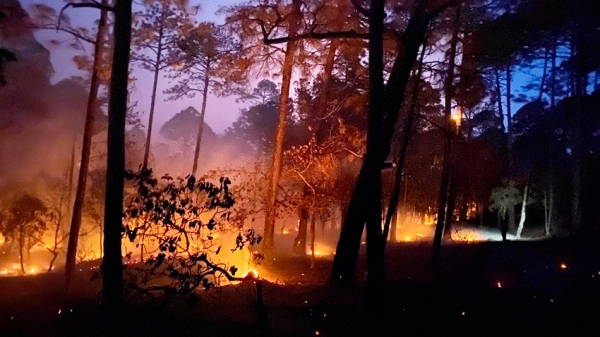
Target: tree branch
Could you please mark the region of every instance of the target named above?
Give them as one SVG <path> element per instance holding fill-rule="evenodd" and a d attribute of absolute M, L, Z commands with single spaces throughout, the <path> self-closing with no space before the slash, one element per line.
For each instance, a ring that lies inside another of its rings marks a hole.
<path fill-rule="evenodd" d="M 95 44 L 95 40 L 89 37 L 83 35 L 73 30 L 73 29 L 61 27 L 57 25 L 56 26 L 52 25 L 48 25 L 44 26 L 35 26 L 36 29 L 51 30 L 53 30 L 65 32 L 75 37 L 76 38 L 89 43 L 91 44 Z"/>
<path fill-rule="evenodd" d="M 91 1 L 93 2 L 77 3 L 68 3 L 63 6 L 60 11 L 58 16 L 58 20 L 57 27 L 60 27 L 61 21 L 62 16 L 64 11 L 70 7 L 75 8 L 94 8 L 106 11 L 109 11 L 114 12 L 114 7 L 108 6 L 103 4 L 96 1 Z"/>
<path fill-rule="evenodd" d="M 269 45 L 274 44 L 285 43 L 289 41 L 295 41 L 303 39 L 322 39 L 345 38 L 368 39 L 368 33 L 360 33 L 353 30 L 348 31 L 332 32 L 317 33 L 311 32 L 294 36 L 290 36 L 277 38 L 268 38 L 268 36 L 264 36 L 263 41 L 264 43 Z"/>

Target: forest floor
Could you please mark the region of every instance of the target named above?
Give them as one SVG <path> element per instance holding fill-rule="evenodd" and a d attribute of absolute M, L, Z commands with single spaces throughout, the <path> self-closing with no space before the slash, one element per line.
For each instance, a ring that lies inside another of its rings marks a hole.
<path fill-rule="evenodd" d="M 443 247 L 437 271 L 433 271 L 430 261 L 431 247 L 429 243 L 401 243 L 389 245 L 386 254 L 388 284 L 379 290 L 379 297 L 368 296 L 365 287 L 365 261 L 363 248 L 357 272 L 357 285 L 352 291 L 323 287 L 331 267 L 331 258 L 318 258 L 314 268 L 310 269 L 310 258 L 280 257 L 273 266 L 259 268 L 260 275 L 277 274 L 278 283 L 263 281 L 263 294 L 268 317 L 266 322 L 260 320 L 255 309 L 256 288 L 252 282 L 215 288 L 192 297 L 171 297 L 128 301 L 118 314 L 103 312 L 99 302 L 100 281 L 90 278 L 94 263 L 82 264 L 71 291 L 65 295 L 61 272 L 31 276 L 0 278 L 0 336 L 319 336 L 435 336 L 439 335 L 464 336 L 587 335 L 597 335 L 600 326 L 600 237 L 589 237 L 515 242 L 485 242 L 466 244 L 450 244 Z"/>

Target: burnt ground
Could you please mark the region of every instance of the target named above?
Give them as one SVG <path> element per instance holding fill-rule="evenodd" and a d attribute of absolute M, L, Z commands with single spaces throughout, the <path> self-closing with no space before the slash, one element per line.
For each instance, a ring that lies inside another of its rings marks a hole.
<path fill-rule="evenodd" d="M 279 258 L 273 266 L 259 268 L 262 275 L 277 272 L 278 284 L 264 282 L 264 300 L 269 318 L 266 323 L 260 320 L 254 307 L 256 295 L 254 284 L 250 283 L 213 289 L 193 297 L 133 298 L 118 312 L 104 313 L 99 303 L 100 282 L 89 277 L 93 263 L 82 265 L 70 293 L 64 294 L 60 272 L 33 276 L 0 278 L 0 336 L 326 336 L 374 336 L 378 335 L 437 336 L 495 336 L 558 335 L 563 333 L 571 336 L 597 335 L 600 321 L 600 237 L 588 237 L 526 242 L 459 244 L 445 246 L 436 273 L 429 262 L 431 249 L 430 244 L 408 243 L 391 245 L 386 253 L 388 285 L 379 289 L 379 297 L 368 296 L 365 287 L 365 262 L 362 254 L 357 276 L 358 284 L 352 291 L 322 287 L 331 266 L 331 259 L 318 259 L 314 269 L 310 269 L 310 261 L 305 258 Z"/>

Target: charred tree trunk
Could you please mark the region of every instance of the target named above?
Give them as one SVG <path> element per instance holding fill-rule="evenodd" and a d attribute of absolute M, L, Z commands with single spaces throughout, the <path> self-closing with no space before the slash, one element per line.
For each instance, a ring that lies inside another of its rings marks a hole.
<path fill-rule="evenodd" d="M 438 260 L 444 229 L 444 227 L 449 224 L 445 223 L 448 193 L 448 189 L 450 181 L 450 167 L 451 145 L 451 138 L 454 130 L 454 126 L 452 122 L 452 106 L 453 88 L 455 65 L 455 60 L 458 40 L 460 11 L 460 6 L 456 7 L 455 24 L 448 56 L 449 57 L 448 72 L 444 83 L 445 93 L 445 103 L 444 116 L 445 134 L 442 173 L 438 203 L 438 213 L 437 222 L 434 235 L 432 261 L 435 265 Z"/>
<path fill-rule="evenodd" d="M 95 113 L 97 106 L 98 89 L 100 84 L 99 75 L 103 43 L 103 38 L 106 33 L 107 27 L 107 11 L 101 11 L 94 51 L 94 60 L 87 105 L 80 165 L 75 199 L 72 211 L 67 252 L 65 270 L 65 284 L 68 289 L 68 287 L 75 268 L 77 248 L 84 202 L 91 151 L 91 147 L 93 134 Z M 108 0 L 103 0 L 103 5 L 108 5 Z"/>
<path fill-rule="evenodd" d="M 278 185 L 281 174 L 283 158 L 283 149 L 286 135 L 289 101 L 289 94 L 293 67 L 295 47 L 295 42 L 291 40 L 287 42 L 282 71 L 282 80 L 281 91 L 279 99 L 278 116 L 278 121 L 274 144 L 273 157 L 267 195 L 265 217 L 263 247 L 263 254 L 267 262 L 273 261 L 274 255 L 274 239 L 275 215 L 275 205 L 277 197 Z M 290 19 L 289 35 L 296 33 L 300 17 L 300 0 L 293 0 L 293 15 Z"/>
<path fill-rule="evenodd" d="M 555 108 L 555 102 L 556 74 L 556 66 L 557 48 L 557 44 L 555 39 L 553 42 L 552 48 L 551 63 L 552 70 L 551 68 L 551 76 L 552 76 L 550 92 L 550 106 L 552 110 Z"/>
<path fill-rule="evenodd" d="M 311 245 L 310 243 L 311 251 L 311 264 L 310 268 L 313 269 L 315 266 L 315 251 L 316 225 L 316 211 L 312 210 L 310 218 L 311 236 Z"/>
<path fill-rule="evenodd" d="M 501 231 L 502 240 L 504 243 L 507 239 L 508 226 L 508 222 L 498 214 L 497 221 L 498 219 L 498 227 L 499 227 Z"/>
<path fill-rule="evenodd" d="M 511 99 L 511 85 L 512 79 L 510 65 L 507 65 L 506 72 L 506 106 L 507 128 L 507 142 L 508 150 L 509 172 L 509 176 L 512 180 L 513 172 L 512 144 L 512 122 Z"/>
<path fill-rule="evenodd" d="M 538 96 L 538 100 L 541 104 L 542 100 L 545 87 L 547 74 L 548 56 L 548 49 L 547 46 L 544 50 L 544 61 L 542 77 L 541 79 L 539 92 Z"/>
<path fill-rule="evenodd" d="M 404 94 L 412 68 L 417 58 L 418 51 L 426 33 L 432 15 L 426 13 L 427 1 L 418 1 L 412 14 L 402 38 L 402 48 L 399 52 L 391 71 L 385 90 L 384 100 L 385 118 L 379 126 L 369 128 L 372 146 L 368 147 L 346 214 L 335 254 L 330 281 L 340 285 L 351 286 L 354 282 L 354 277 L 362 233 L 367 217 L 366 211 L 369 199 L 373 194 L 372 187 L 372 181 L 380 181 L 381 169 L 385 160 L 389 153 L 392 138 L 400 107 L 404 99 Z M 383 243 L 380 223 L 378 223 L 379 241 Z M 369 275 L 375 276 L 377 271 L 369 269 Z M 377 212 L 377 217 L 380 217 L 381 208 Z M 378 256 L 383 257 L 382 248 Z M 380 194 L 373 198 L 380 200 Z M 374 130 L 378 131 L 373 134 Z"/>
<path fill-rule="evenodd" d="M 397 242 L 397 226 L 399 214 L 398 209 L 398 207 L 396 207 L 396 213 L 395 211 L 392 215 L 391 224 L 389 232 L 389 241 L 393 243 Z"/>
<path fill-rule="evenodd" d="M 383 44 L 384 22 L 385 14 L 384 10 L 385 0 L 371 1 L 369 20 L 369 109 L 367 143 L 367 153 L 376 153 L 378 149 L 377 132 L 383 121 L 385 105 L 384 78 Z M 365 192 L 368 197 L 366 207 L 366 228 L 367 246 L 368 284 L 370 289 L 379 289 L 384 281 L 384 252 L 385 238 L 382 234 L 381 224 L 382 204 L 382 188 L 381 167 L 373 165 L 367 178 L 370 188 Z M 386 155 L 390 152 L 389 147 Z"/>
<path fill-rule="evenodd" d="M 211 67 L 211 61 L 209 58 L 206 62 L 206 72 L 204 77 L 203 90 L 202 96 L 203 100 L 200 115 L 199 127 L 196 142 L 194 157 L 193 162 L 192 175 L 196 176 L 197 172 L 199 156 L 200 149 L 204 126 L 204 122 L 206 109 L 207 99 L 209 83 L 209 71 Z"/>
<path fill-rule="evenodd" d="M 444 229 L 444 239 L 451 239 L 452 222 L 454 217 L 454 212 L 456 207 L 457 191 L 457 184 L 450 180 L 446 212 L 445 224 Z"/>
<path fill-rule="evenodd" d="M 516 231 L 517 227 L 516 229 L 515 209 L 515 205 L 511 203 L 507 206 L 508 226 L 508 230 L 510 230 L 512 232 Z"/>
<path fill-rule="evenodd" d="M 25 245 L 24 233 L 24 229 L 23 226 L 25 225 L 21 225 L 19 231 L 19 237 L 18 241 L 19 245 L 19 258 L 21 270 L 22 274 L 25 274 L 24 261 L 24 254 L 23 249 Z"/>
<path fill-rule="evenodd" d="M 503 117 L 502 95 L 501 88 L 500 75 L 498 69 L 495 69 L 496 92 L 496 93 L 499 115 L 502 119 Z M 504 132 L 504 124 L 502 121 L 502 128 Z"/>
<path fill-rule="evenodd" d="M 162 56 L 163 43 L 164 29 L 164 24 L 166 11 L 163 7 L 161 17 L 161 24 L 159 28 L 158 35 L 158 42 L 156 52 L 156 57 L 153 72 L 153 84 L 150 105 L 148 128 L 146 137 L 146 141 L 145 145 L 143 162 L 142 167 L 147 169 L 149 159 L 151 139 L 152 134 L 155 106 L 157 88 L 159 73 L 161 68 Z"/>
<path fill-rule="evenodd" d="M 305 207 L 301 207 L 299 210 L 299 226 L 298 233 L 294 240 L 293 253 L 301 255 L 306 255 L 306 244 L 307 230 L 308 224 L 309 210 Z"/>
<path fill-rule="evenodd" d="M 402 178 L 404 169 L 404 164 L 408 148 L 408 144 L 412 135 L 412 128 L 415 116 L 415 112 L 421 79 L 425 49 L 424 45 L 421 50 L 418 69 L 416 75 L 415 85 L 411 96 L 411 100 L 408 113 L 403 130 L 402 142 L 399 149 L 398 162 L 396 163 L 396 167 L 393 190 L 390 199 L 384 225 L 383 237 L 387 239 L 390 229 L 390 222 L 393 218 L 396 224 L 397 217 Z M 396 228 L 392 227 L 394 233 L 392 234 L 393 242 L 396 240 Z"/>
<path fill-rule="evenodd" d="M 318 121 L 315 130 L 317 144 L 320 144 L 322 140 L 320 138 L 321 132 L 320 128 L 322 119 L 327 109 L 327 102 L 330 84 L 331 75 L 332 73 L 335 59 L 335 55 L 337 48 L 339 44 L 338 40 L 332 40 L 330 43 L 325 65 L 322 75 L 323 86 L 318 99 L 317 112 L 316 117 L 317 115 Z"/>
<path fill-rule="evenodd" d="M 109 307 L 116 307 L 123 301 L 123 292 L 121 242 L 124 185 L 125 155 L 125 124 L 127 109 L 128 83 L 128 75 L 132 18 L 132 0 L 118 0 L 115 4 L 114 47 L 110 88 L 108 139 L 106 194 L 105 198 L 104 257 L 102 262 L 103 286 L 102 291 L 103 303 Z"/>
<path fill-rule="evenodd" d="M 553 187 L 551 182 L 551 184 L 545 192 L 543 201 L 544 205 L 545 221 L 544 231 L 545 229 L 545 235 L 548 236 L 552 235 L 552 229 L 551 231 L 553 212 L 554 196 L 554 192 Z"/>
<path fill-rule="evenodd" d="M 67 189 L 68 187 L 67 194 L 67 215 L 71 215 L 72 208 L 71 204 L 73 199 L 72 200 L 73 188 L 73 181 L 75 169 L 76 164 L 75 166 L 76 159 L 75 161 L 76 153 L 76 147 L 75 140 L 73 143 L 71 156 L 70 161 L 68 176 Z"/>

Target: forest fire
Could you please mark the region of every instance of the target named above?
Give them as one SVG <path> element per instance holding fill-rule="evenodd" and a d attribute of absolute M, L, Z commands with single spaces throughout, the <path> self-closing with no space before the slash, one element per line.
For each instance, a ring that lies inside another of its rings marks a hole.
<path fill-rule="evenodd" d="M 577 0 L 460 1 L 450 0 L 385 1 L 381 0 L 234 0 L 212 1 L 150 0 L 0 0 L 0 330 L 3 336 L 130 335 L 285 336 L 377 336 L 393 330 L 406 335 L 469 335 L 491 330 L 499 336 L 525 330 L 547 335 L 580 326 L 598 316 L 600 259 L 600 142 L 600 47 L 600 1 Z M 531 325 L 517 330 L 513 322 Z"/>

